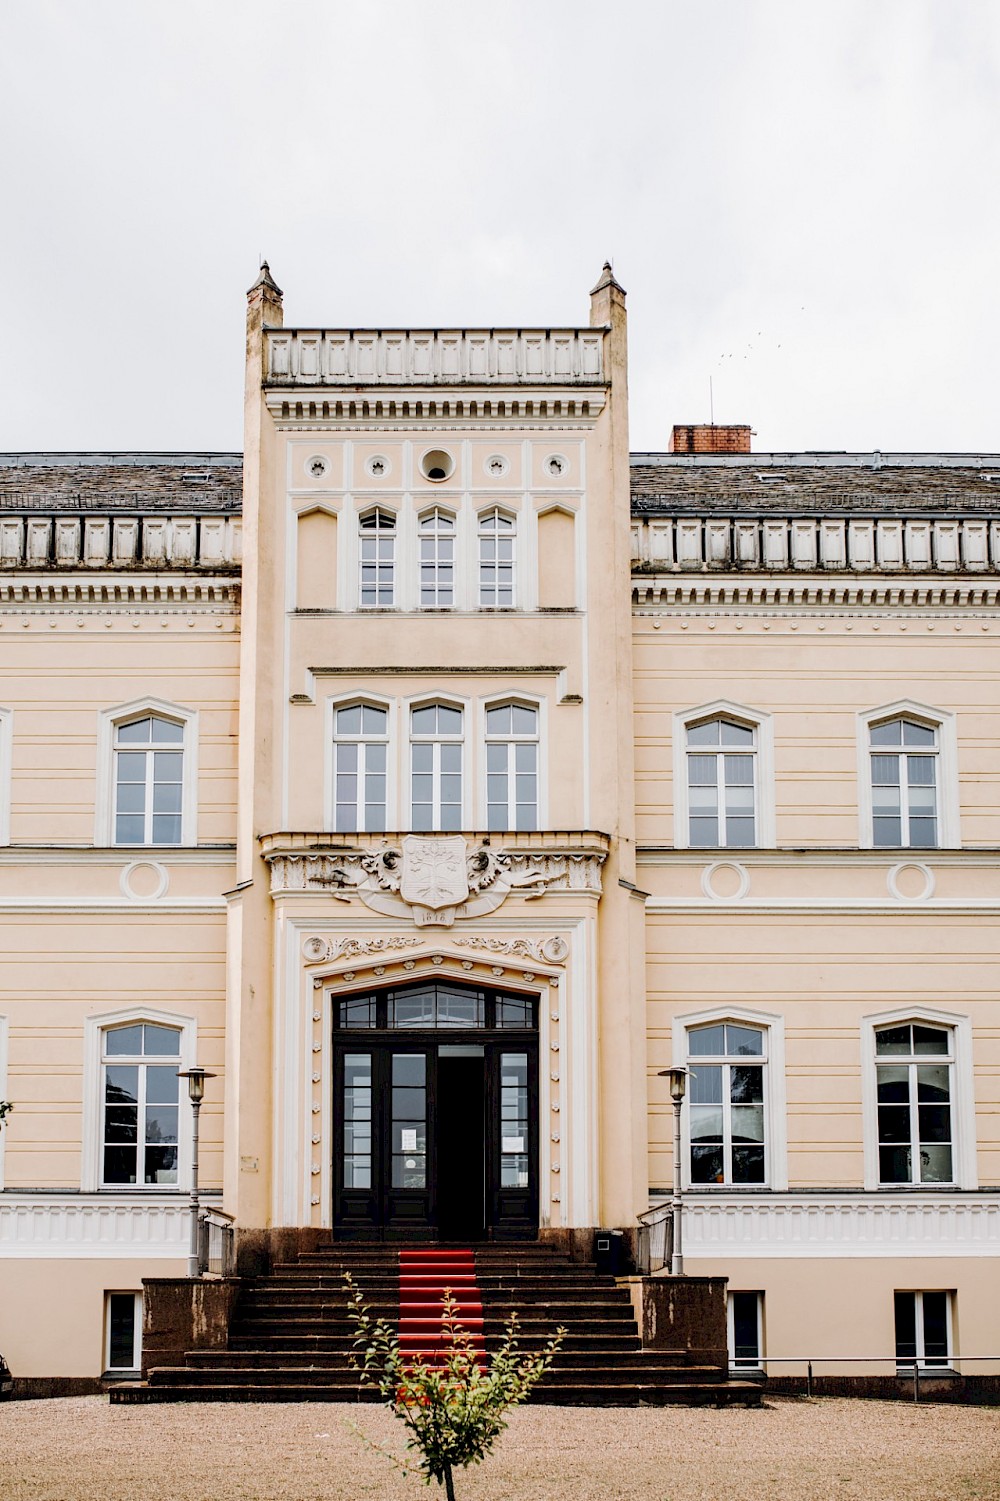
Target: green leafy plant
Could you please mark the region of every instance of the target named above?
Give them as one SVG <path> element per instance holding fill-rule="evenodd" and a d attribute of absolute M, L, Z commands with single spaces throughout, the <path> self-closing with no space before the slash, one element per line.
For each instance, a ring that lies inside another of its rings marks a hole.
<path fill-rule="evenodd" d="M 13 1103 L 6 1100 L 0 1100 L 0 1130 L 2 1128 L 5 1117 L 14 1109 Z"/>
<path fill-rule="evenodd" d="M 376 1387 L 408 1431 L 407 1446 L 414 1458 L 404 1460 L 372 1443 L 404 1472 L 421 1475 L 427 1484 L 435 1481 L 445 1489 L 447 1501 L 455 1501 L 454 1470 L 482 1462 L 506 1427 L 505 1412 L 525 1400 L 549 1367 L 567 1332 L 561 1326 L 538 1353 L 520 1350 L 517 1314 L 512 1312 L 500 1344 L 484 1369 L 482 1352 L 476 1350 L 471 1333 L 460 1323 L 458 1306 L 449 1289 L 443 1293 L 441 1318 L 443 1342 L 440 1359 L 429 1363 L 400 1350 L 397 1334 L 384 1319 L 373 1317 L 349 1274 L 345 1274 L 351 1317 L 357 1330 L 351 1359 L 364 1384 Z"/>

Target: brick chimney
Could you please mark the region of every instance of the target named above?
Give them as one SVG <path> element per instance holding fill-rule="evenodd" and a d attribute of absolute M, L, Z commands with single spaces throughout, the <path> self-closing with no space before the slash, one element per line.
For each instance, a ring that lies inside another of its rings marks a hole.
<path fill-rule="evenodd" d="M 751 452 L 752 431 L 750 425 L 727 425 L 702 424 L 698 425 L 673 425 L 669 449 L 670 453 L 709 454 L 747 454 Z"/>

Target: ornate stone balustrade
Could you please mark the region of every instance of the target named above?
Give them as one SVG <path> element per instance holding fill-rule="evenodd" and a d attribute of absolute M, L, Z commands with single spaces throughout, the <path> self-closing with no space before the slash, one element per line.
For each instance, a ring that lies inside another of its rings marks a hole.
<path fill-rule="evenodd" d="M 583 385 L 603 383 L 603 329 L 504 330 L 402 330 L 385 331 L 268 329 L 266 385 L 391 386 L 451 384 L 492 385 Z"/>
<path fill-rule="evenodd" d="M 238 515 L 141 515 L 87 516 L 60 514 L 57 501 L 52 502 L 52 514 L 0 515 L 0 569 L 185 569 L 232 571 L 239 569 L 242 553 L 242 527 Z"/>
<path fill-rule="evenodd" d="M 732 571 L 890 573 L 1000 571 L 1000 520 L 987 517 L 920 518 L 824 517 L 717 517 L 706 515 L 632 517 L 632 565 L 637 572 Z"/>
<path fill-rule="evenodd" d="M 88 1258 L 186 1258 L 190 1231 L 190 1203 L 187 1194 L 118 1197 L 102 1194 L 35 1193 L 24 1194 L 8 1191 L 0 1194 L 0 1259 L 17 1257 Z"/>

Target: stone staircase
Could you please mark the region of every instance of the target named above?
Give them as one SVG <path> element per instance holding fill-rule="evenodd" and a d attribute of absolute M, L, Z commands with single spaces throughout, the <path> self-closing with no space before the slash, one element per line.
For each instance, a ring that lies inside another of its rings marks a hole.
<path fill-rule="evenodd" d="M 349 1316 L 343 1278 L 349 1271 L 371 1311 L 398 1325 L 400 1314 L 400 1248 L 394 1245 L 345 1243 L 301 1254 L 296 1262 L 276 1265 L 269 1276 L 244 1280 L 231 1322 L 226 1347 L 187 1351 L 183 1366 L 150 1369 L 147 1381 L 117 1385 L 109 1391 L 112 1403 L 183 1401 L 380 1401 L 378 1391 L 361 1385 L 348 1357 L 355 1331 Z M 482 1307 L 482 1337 L 487 1353 L 498 1345 L 512 1310 L 518 1313 L 521 1348 L 540 1349 L 560 1324 L 567 1330 L 562 1347 L 531 1398 L 535 1403 L 588 1405 L 759 1404 L 762 1392 L 755 1382 L 729 1381 L 719 1366 L 689 1364 L 684 1351 L 642 1350 L 628 1287 L 596 1274 L 593 1265 L 574 1262 L 536 1243 L 476 1246 L 474 1253 L 475 1281 Z"/>

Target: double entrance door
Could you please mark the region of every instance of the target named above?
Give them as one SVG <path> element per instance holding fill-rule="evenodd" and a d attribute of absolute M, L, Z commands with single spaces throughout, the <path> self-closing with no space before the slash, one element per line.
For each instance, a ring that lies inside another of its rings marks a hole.
<path fill-rule="evenodd" d="M 538 1228 L 537 1143 L 537 1036 L 534 1000 L 454 985 L 424 984 L 339 1001 L 335 1009 L 335 1206 L 335 1227 L 341 1236 L 457 1240 L 533 1238 Z"/>

